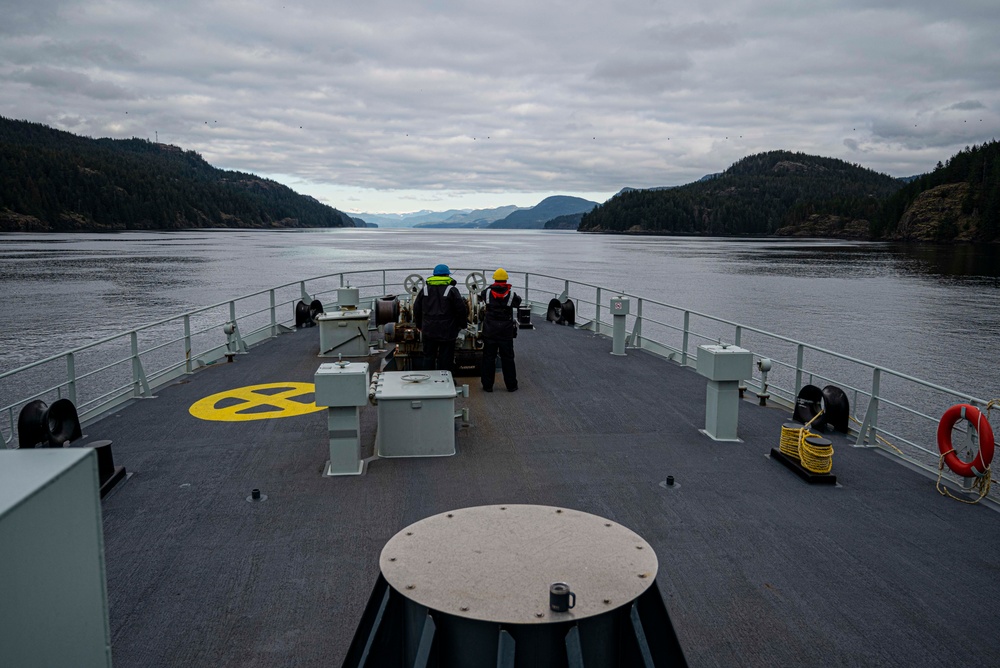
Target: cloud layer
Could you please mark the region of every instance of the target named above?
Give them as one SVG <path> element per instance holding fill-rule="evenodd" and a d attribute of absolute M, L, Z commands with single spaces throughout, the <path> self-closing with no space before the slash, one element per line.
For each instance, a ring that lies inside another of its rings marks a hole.
<path fill-rule="evenodd" d="M 0 28 L 0 115 L 37 121 L 89 136 L 146 137 L 196 150 L 217 166 L 276 176 L 343 209 L 423 209 L 419 203 L 478 193 L 491 206 L 499 193 L 612 193 L 621 188 L 679 184 L 722 169 L 746 154 L 780 148 L 838 157 L 899 176 L 927 171 L 960 148 L 995 137 L 1000 117 L 1000 14 L 993 0 L 960 0 L 953 2 L 862 0 L 768 1 L 720 0 L 698 7 L 673 1 L 573 0 L 485 2 L 374 0 L 362 3 L 275 0 L 149 3 L 132 0 L 7 0 Z"/>

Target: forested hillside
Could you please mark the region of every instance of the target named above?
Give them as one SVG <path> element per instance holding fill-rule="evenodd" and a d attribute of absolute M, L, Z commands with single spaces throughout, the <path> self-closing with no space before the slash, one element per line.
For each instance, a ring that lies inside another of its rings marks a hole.
<path fill-rule="evenodd" d="M 868 222 L 881 213 L 882 201 L 903 186 L 899 180 L 840 160 L 783 151 L 773 151 L 745 157 L 714 178 L 666 190 L 623 192 L 584 216 L 579 230 L 596 232 L 642 232 L 705 235 L 743 235 L 772 234 L 785 227 L 801 222 L 818 213 L 838 217 L 842 226 L 868 226 Z"/>
<path fill-rule="evenodd" d="M 997 241 L 1000 237 L 1000 142 L 992 141 L 980 146 L 968 147 L 931 172 L 915 179 L 886 200 L 882 214 L 875 221 L 873 232 L 876 237 L 909 240 L 938 241 Z"/>
<path fill-rule="evenodd" d="M 276 227 L 355 227 L 350 217 L 312 198 L 298 194 L 279 183 L 249 174 L 215 169 L 196 152 L 140 139 L 117 140 L 84 138 L 39 124 L 0 118 L 0 231 L 136 230 L 211 227 L 269 228 Z"/>

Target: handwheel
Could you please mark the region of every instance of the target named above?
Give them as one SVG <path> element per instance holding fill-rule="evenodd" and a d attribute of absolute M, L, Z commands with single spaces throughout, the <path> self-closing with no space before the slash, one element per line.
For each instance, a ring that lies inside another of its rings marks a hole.
<path fill-rule="evenodd" d="M 470 291 L 478 293 L 487 287 L 487 281 L 485 275 L 480 272 L 472 272 L 466 277 L 465 282 L 466 286 Z"/>
<path fill-rule="evenodd" d="M 424 283 L 423 277 L 418 274 L 411 274 L 404 279 L 404 288 L 410 293 L 414 293 L 423 289 Z"/>

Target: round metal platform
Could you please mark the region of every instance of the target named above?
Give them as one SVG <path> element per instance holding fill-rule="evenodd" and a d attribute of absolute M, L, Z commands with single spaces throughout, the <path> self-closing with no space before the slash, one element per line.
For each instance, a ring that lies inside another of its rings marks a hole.
<path fill-rule="evenodd" d="M 560 622 L 600 615 L 635 600 L 653 584 L 659 563 L 653 550 L 638 534 L 614 522 L 584 512 L 544 506 L 511 504 L 464 508 L 426 518 L 397 533 L 385 546 L 380 557 L 380 568 L 389 585 L 405 597 L 428 608 L 464 618 L 506 624 L 534 624 Z M 557 582 L 566 582 L 576 596 L 576 606 L 567 612 L 554 612 L 549 609 L 549 586 Z"/>

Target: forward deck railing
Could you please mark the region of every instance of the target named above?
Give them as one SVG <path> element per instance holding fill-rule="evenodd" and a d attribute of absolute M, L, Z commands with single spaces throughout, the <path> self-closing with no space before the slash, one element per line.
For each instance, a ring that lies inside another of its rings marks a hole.
<path fill-rule="evenodd" d="M 627 318 L 627 347 L 671 360 L 685 367 L 694 367 L 698 345 L 722 341 L 752 350 L 755 360 L 768 357 L 773 363 L 767 381 L 768 403 L 791 407 L 804 384 L 839 386 L 850 397 L 852 413 L 852 440 L 857 447 L 875 447 L 933 474 L 938 473 L 937 424 L 941 414 L 953 403 L 968 403 L 985 409 L 985 399 L 843 354 L 754 327 L 638 295 L 545 274 L 511 272 L 511 281 L 533 310 L 536 322 L 543 320 L 550 299 L 574 300 L 577 325 L 606 336 L 612 333 L 609 299 L 620 296 L 631 300 L 631 313 Z M 295 325 L 295 304 L 319 299 L 327 307 L 336 306 L 336 289 L 350 285 L 360 291 L 362 306 L 388 294 L 404 294 L 403 278 L 427 270 L 406 268 L 332 273 L 263 290 L 159 320 L 0 374 L 0 432 L 7 447 L 17 447 L 17 414 L 25 404 L 38 398 L 49 403 L 64 396 L 74 402 L 84 425 L 130 401 L 154 398 L 157 388 L 232 356 L 246 354 L 254 344 L 277 335 Z M 754 395 L 763 392 L 759 372 L 746 382 L 746 391 Z M 971 482 L 945 471 L 945 478 L 967 488 Z M 463 278 L 472 271 L 490 275 L 482 269 L 457 269 L 454 274 Z"/>

